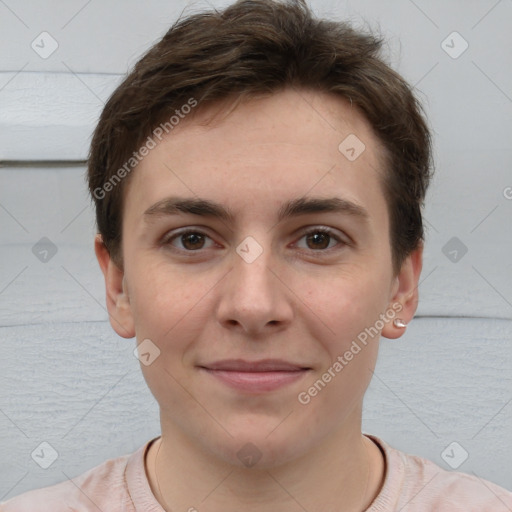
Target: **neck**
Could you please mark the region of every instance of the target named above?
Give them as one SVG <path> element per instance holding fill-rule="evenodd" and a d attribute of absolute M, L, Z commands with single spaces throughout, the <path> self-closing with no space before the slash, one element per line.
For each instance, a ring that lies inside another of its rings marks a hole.
<path fill-rule="evenodd" d="M 151 489 L 164 510 L 207 510 L 211 512 L 218 512 L 236 508 L 251 512 L 259 512 L 277 508 L 282 512 L 293 512 L 300 508 L 311 511 L 320 510 L 342 510 L 346 512 L 361 512 L 367 509 L 382 487 L 385 471 L 384 460 L 379 448 L 359 431 L 351 435 L 338 433 L 304 456 L 270 469 L 242 468 L 225 463 L 203 452 L 193 440 L 173 429 L 162 430 L 163 434 L 149 449 L 146 460 L 146 470 Z"/>

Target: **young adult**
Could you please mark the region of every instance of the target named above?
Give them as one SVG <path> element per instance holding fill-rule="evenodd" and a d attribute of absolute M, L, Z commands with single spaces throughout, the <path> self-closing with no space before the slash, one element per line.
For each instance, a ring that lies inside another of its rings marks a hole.
<path fill-rule="evenodd" d="M 416 312 L 424 240 L 421 210 L 432 172 L 430 135 L 420 107 L 407 83 L 379 57 L 380 41 L 343 23 L 317 19 L 302 1 L 242 0 L 219 12 L 200 13 L 179 21 L 139 62 L 106 104 L 93 138 L 88 165 L 89 188 L 95 203 L 98 232 L 94 248 L 105 279 L 107 304 L 112 327 L 121 337 L 137 339 L 143 375 L 160 408 L 161 434 L 132 454 L 109 460 L 72 480 L 21 495 L 2 505 L 5 512 L 30 511 L 260 511 L 501 511 L 512 510 L 512 493 L 474 476 L 445 470 L 430 461 L 397 450 L 378 437 L 361 432 L 362 404 L 377 358 L 379 338 L 399 338 Z"/>

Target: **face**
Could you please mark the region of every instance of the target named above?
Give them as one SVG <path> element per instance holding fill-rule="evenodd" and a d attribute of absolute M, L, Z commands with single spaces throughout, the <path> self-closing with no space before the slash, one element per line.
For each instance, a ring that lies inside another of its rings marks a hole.
<path fill-rule="evenodd" d="M 394 339 L 402 334 L 391 323 L 396 316 L 408 322 L 417 307 L 416 285 L 421 267 L 421 252 L 408 259 L 397 277 L 392 272 L 388 211 L 381 185 L 383 170 L 380 144 L 365 119 L 347 101 L 325 93 L 287 90 L 266 98 L 240 104 L 231 114 L 208 125 L 201 123 L 211 111 L 204 110 L 190 123 L 186 119 L 149 153 L 135 170 L 125 196 L 123 231 L 124 272 L 118 271 L 97 243 L 97 253 L 107 281 L 108 304 L 114 329 L 122 336 L 146 343 L 147 361 L 159 354 L 150 364 L 140 364 L 145 378 L 161 409 L 162 434 L 174 432 L 203 448 L 204 452 L 234 464 L 241 464 L 237 452 L 248 442 L 256 446 L 263 466 L 298 458 L 331 439 L 359 431 L 362 401 L 376 361 L 380 333 Z M 214 203 L 232 217 L 213 215 L 214 208 L 175 208 L 164 200 L 200 199 Z M 241 363 L 257 363 L 272 359 L 274 366 L 243 367 Z M 291 208 L 301 204 L 310 208 Z"/>

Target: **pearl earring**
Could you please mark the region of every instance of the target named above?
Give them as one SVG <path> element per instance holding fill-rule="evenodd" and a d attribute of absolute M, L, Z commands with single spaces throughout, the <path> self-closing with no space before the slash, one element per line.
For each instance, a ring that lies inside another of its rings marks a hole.
<path fill-rule="evenodd" d="M 403 320 L 396 318 L 393 322 L 394 326 L 398 328 L 403 328 L 407 327 L 407 324 L 403 322 Z"/>

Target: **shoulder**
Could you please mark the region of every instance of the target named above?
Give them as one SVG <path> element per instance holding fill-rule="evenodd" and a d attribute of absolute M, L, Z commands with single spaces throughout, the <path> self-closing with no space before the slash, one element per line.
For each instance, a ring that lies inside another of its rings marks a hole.
<path fill-rule="evenodd" d="M 487 512 L 512 511 L 512 493 L 497 485 L 478 476 L 456 471 L 448 471 L 429 460 L 415 455 L 403 454 L 408 468 L 406 482 L 410 490 L 409 499 L 418 503 L 425 499 L 426 503 L 431 503 L 432 509 L 441 512 L 470 511 Z"/>
<path fill-rule="evenodd" d="M 394 510 L 402 510 L 409 512 L 508 512 L 512 511 L 512 492 L 477 476 L 455 471 L 446 470 L 432 461 L 419 456 L 405 453 L 392 447 L 388 444 L 375 436 L 369 436 L 380 445 L 385 454 L 386 462 L 386 475 L 382 490 L 386 502 L 395 504 Z M 375 510 L 370 507 L 369 512 Z"/>
<path fill-rule="evenodd" d="M 85 512 L 101 510 L 128 510 L 121 506 L 127 496 L 124 474 L 128 460 L 132 454 L 128 454 L 120 457 L 108 460 L 94 467 L 80 475 L 51 486 L 32 490 L 19 495 L 0 503 L 0 512 Z"/>

